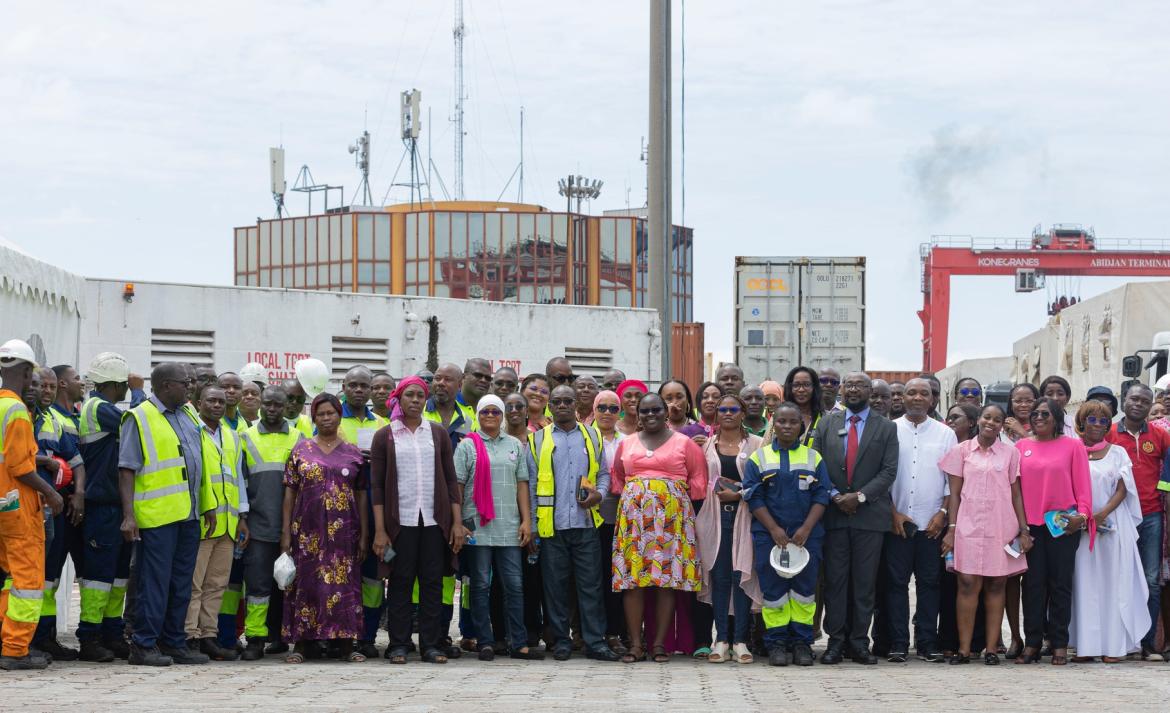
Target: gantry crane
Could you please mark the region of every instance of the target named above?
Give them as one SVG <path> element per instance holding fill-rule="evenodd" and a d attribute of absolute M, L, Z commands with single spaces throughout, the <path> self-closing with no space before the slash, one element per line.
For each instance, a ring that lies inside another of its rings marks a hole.
<path fill-rule="evenodd" d="M 1030 240 L 972 238 L 964 236 L 936 236 L 920 247 L 923 308 L 918 314 L 923 324 L 923 369 L 934 373 L 947 365 L 947 343 L 949 331 L 950 277 L 957 275 L 1009 275 L 1015 277 L 1016 291 L 1027 292 L 1043 288 L 1045 276 L 1117 276 L 1170 277 L 1170 240 L 1097 240 L 1092 229 L 1070 224 L 1057 224 L 1045 232 L 1037 225 Z"/>

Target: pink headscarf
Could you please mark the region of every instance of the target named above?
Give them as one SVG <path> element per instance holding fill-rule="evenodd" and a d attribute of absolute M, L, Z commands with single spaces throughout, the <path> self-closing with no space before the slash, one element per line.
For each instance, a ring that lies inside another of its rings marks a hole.
<path fill-rule="evenodd" d="M 783 392 L 783 388 L 778 382 L 771 380 L 767 380 L 760 383 L 759 387 L 765 395 L 773 395 L 783 400 L 784 396 Z"/>
<path fill-rule="evenodd" d="M 480 433 L 473 431 L 468 436 L 473 444 L 475 452 L 475 459 L 473 485 L 473 501 L 480 517 L 480 524 L 485 525 L 495 518 L 494 502 L 492 488 L 490 457 L 483 439 Z M 503 401 L 497 396 L 493 394 L 485 394 L 478 403 L 476 412 L 477 416 L 487 407 L 494 407 L 499 411 L 502 417 L 505 411 Z"/>
<path fill-rule="evenodd" d="M 429 388 L 426 382 L 422 378 L 412 375 L 401 380 L 390 396 L 387 401 L 387 408 L 390 413 L 390 421 L 401 420 L 403 414 L 399 402 L 401 395 L 408 386 L 416 385 L 422 388 L 425 398 L 429 398 Z"/>
<path fill-rule="evenodd" d="M 627 379 L 619 384 L 616 390 L 616 393 L 620 400 L 626 390 L 630 388 L 636 388 L 640 390 L 644 393 L 649 393 L 649 389 L 645 383 L 636 379 Z"/>
<path fill-rule="evenodd" d="M 614 391 L 608 390 L 602 390 L 596 395 L 593 405 L 594 411 L 601 402 L 603 397 L 611 397 L 618 402 L 619 407 L 620 405 L 620 397 Z"/>

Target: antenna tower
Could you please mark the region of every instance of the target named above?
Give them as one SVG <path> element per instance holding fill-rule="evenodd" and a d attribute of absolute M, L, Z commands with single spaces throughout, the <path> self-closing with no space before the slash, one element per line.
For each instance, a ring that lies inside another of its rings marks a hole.
<path fill-rule="evenodd" d="M 374 204 L 368 180 L 369 176 L 370 135 L 368 131 L 364 131 L 348 148 L 348 152 L 355 155 L 355 165 L 360 169 L 362 177 L 354 196 L 355 201 L 359 193 L 363 196 L 361 205 L 370 206 Z"/>
<path fill-rule="evenodd" d="M 455 22 L 453 30 L 455 49 L 455 82 L 456 102 L 453 120 L 455 124 L 455 179 L 454 186 L 455 200 L 464 200 L 464 106 L 465 96 L 463 66 L 463 42 L 466 31 L 463 16 L 463 0 L 455 0 Z"/>

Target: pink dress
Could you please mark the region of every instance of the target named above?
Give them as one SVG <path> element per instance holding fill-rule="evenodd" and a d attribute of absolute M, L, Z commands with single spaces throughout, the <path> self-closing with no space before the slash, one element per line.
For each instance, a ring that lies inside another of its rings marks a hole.
<path fill-rule="evenodd" d="M 1020 453 L 1012 445 L 996 440 L 989 449 L 981 449 L 977 439 L 972 438 L 953 447 L 937 464 L 947 474 L 963 479 L 955 538 L 955 570 L 963 574 L 997 577 L 1019 574 L 1027 569 L 1025 557 L 1013 558 L 1003 548 L 1018 535 L 1019 526 L 1013 506 L 1011 488 L 1019 476 Z"/>

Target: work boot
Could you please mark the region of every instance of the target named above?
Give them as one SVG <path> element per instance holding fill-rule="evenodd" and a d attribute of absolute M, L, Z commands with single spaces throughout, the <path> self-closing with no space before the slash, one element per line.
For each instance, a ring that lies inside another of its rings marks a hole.
<path fill-rule="evenodd" d="M 32 645 L 36 650 L 49 655 L 51 660 L 58 661 L 76 661 L 79 657 L 79 653 L 77 650 L 65 647 L 54 637 L 40 642 L 36 642 Z"/>
<path fill-rule="evenodd" d="M 380 653 L 373 641 L 363 641 L 359 640 L 355 649 L 357 651 L 364 655 L 368 659 L 376 659 Z"/>
<path fill-rule="evenodd" d="M 172 666 L 173 661 L 171 657 L 163 654 L 157 646 L 149 649 L 145 649 L 133 644 L 130 648 L 130 654 L 128 658 L 128 665 L 134 665 L 160 667 Z"/>
<path fill-rule="evenodd" d="M 810 646 L 803 643 L 798 643 L 793 648 L 793 663 L 798 666 L 812 666 L 814 661 Z"/>
<path fill-rule="evenodd" d="M 769 664 L 773 666 L 788 666 L 788 651 L 783 646 L 778 646 L 770 651 L 768 657 Z"/>
<path fill-rule="evenodd" d="M 193 651 L 186 647 L 176 648 L 159 646 L 159 650 L 164 656 L 169 657 L 175 664 L 186 665 L 194 665 L 207 664 L 210 660 L 209 656 L 201 652 Z"/>
<path fill-rule="evenodd" d="M 103 638 L 101 644 L 104 648 L 108 649 L 117 659 L 127 660 L 129 656 L 129 646 L 125 640 L 121 638 Z"/>
<path fill-rule="evenodd" d="M 221 661 L 233 661 L 238 658 L 238 654 L 234 649 L 227 649 L 219 646 L 217 640 L 213 637 L 208 637 L 200 640 L 200 644 L 199 651 L 203 654 L 207 655 L 210 660 Z"/>
<path fill-rule="evenodd" d="M 253 661 L 262 659 L 264 655 L 265 637 L 250 637 L 247 641 L 246 647 L 241 655 L 241 659 L 245 661 Z"/>
<path fill-rule="evenodd" d="M 80 645 L 79 660 L 86 662 L 93 662 L 108 663 L 115 661 L 115 654 L 104 646 L 97 640 L 83 640 Z"/>
<path fill-rule="evenodd" d="M 35 657 L 31 655 L 26 655 L 22 657 L 0 656 L 0 669 L 8 671 L 31 670 L 41 670 L 49 667 L 49 661 L 44 658 Z"/>
<path fill-rule="evenodd" d="M 278 639 L 268 643 L 264 650 L 265 655 L 274 655 L 286 653 L 289 651 L 289 645 Z"/>

